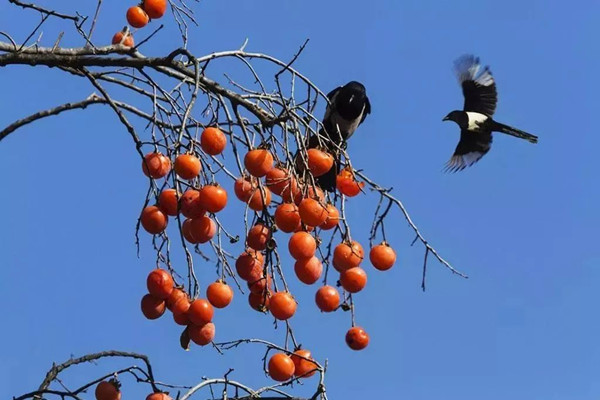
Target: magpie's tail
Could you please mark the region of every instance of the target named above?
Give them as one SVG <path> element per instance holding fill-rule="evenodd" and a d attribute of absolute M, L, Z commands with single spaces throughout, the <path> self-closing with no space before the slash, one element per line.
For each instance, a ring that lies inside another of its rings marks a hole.
<path fill-rule="evenodd" d="M 501 123 L 495 122 L 495 126 L 493 128 L 494 131 L 502 132 L 503 133 L 529 141 L 531 143 L 538 143 L 538 137 L 529 133 L 523 131 L 509 126 Z"/>

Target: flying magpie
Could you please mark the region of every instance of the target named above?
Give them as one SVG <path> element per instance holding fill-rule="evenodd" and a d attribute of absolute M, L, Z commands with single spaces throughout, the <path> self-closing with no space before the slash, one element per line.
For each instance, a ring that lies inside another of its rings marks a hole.
<path fill-rule="evenodd" d="M 495 81 L 488 66 L 482 67 L 478 58 L 472 55 L 463 55 L 454 62 L 454 67 L 458 80 L 462 87 L 465 100 L 463 110 L 453 110 L 442 121 L 454 121 L 461 129 L 460 139 L 453 155 L 446 165 L 446 171 L 456 172 L 474 164 L 482 158 L 490 149 L 492 141 L 492 132 L 500 132 L 527 140 L 532 143 L 537 143 L 538 137 L 507 125 L 497 122 L 492 119 L 497 103 L 497 93 Z"/>
<path fill-rule="evenodd" d="M 345 85 L 336 88 L 327 94 L 330 103 L 327 107 L 322 122 L 323 126 L 318 135 L 312 135 L 309 139 L 308 148 L 320 147 L 334 156 L 335 161 L 333 167 L 325 174 L 316 178 L 316 182 L 322 190 L 333 192 L 336 187 L 336 178 L 340 165 L 340 148 L 345 149 L 347 140 L 351 137 L 359 126 L 371 112 L 371 106 L 364 85 L 354 80 Z"/>

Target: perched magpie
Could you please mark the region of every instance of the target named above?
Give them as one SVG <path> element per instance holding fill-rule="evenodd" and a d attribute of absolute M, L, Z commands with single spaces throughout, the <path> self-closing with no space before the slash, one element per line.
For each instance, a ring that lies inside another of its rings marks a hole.
<path fill-rule="evenodd" d="M 478 58 L 471 55 L 464 55 L 457 59 L 454 64 L 455 72 L 462 87 L 463 93 L 465 99 L 463 111 L 457 110 L 450 112 L 442 121 L 450 120 L 458 124 L 461 130 L 460 140 L 453 155 L 445 166 L 447 171 L 456 172 L 474 164 L 484 156 L 490 149 L 492 141 L 492 132 L 500 132 L 527 140 L 532 143 L 537 143 L 538 137 L 515 128 L 497 122 L 492 119 L 497 103 L 497 94 L 496 85 L 488 66 L 482 68 Z"/>
<path fill-rule="evenodd" d="M 332 168 L 325 174 L 315 179 L 322 190 L 333 192 L 336 186 L 336 178 L 340 165 L 340 148 L 345 149 L 346 142 L 354 133 L 358 127 L 365 119 L 367 115 L 371 113 L 371 106 L 364 85 L 355 81 L 351 81 L 345 85 L 336 88 L 326 95 L 330 102 L 326 109 L 322 123 L 324 129 L 319 130 L 319 136 L 315 135 L 309 137 L 308 148 L 312 148 L 321 147 L 332 154 L 335 158 L 335 162 Z"/>

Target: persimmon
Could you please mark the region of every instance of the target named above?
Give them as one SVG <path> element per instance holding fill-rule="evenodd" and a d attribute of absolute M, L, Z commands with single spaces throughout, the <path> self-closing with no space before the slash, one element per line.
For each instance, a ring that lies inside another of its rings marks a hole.
<path fill-rule="evenodd" d="M 366 286 L 367 280 L 367 274 L 362 268 L 358 267 L 355 267 L 345 270 L 340 273 L 340 282 L 343 288 L 347 291 L 351 293 L 356 293 L 362 290 Z"/>
<path fill-rule="evenodd" d="M 345 339 L 348 346 L 353 350 L 361 350 L 367 347 L 369 340 L 369 336 L 363 328 L 355 326 L 349 329 L 346 334 Z"/>
<path fill-rule="evenodd" d="M 350 242 L 344 242 L 336 246 L 334 250 L 333 261 L 332 261 L 334 268 L 340 272 L 350 268 L 357 267 L 362 261 L 364 257 L 364 251 L 361 245 L 355 241 Z"/>
<path fill-rule="evenodd" d="M 326 206 L 327 216 L 326 220 L 321 224 L 320 223 L 319 227 L 324 230 L 329 230 L 335 228 L 339 223 L 340 219 L 340 215 L 338 210 L 333 204 L 329 203 Z"/>
<path fill-rule="evenodd" d="M 192 301 L 188 310 L 187 314 L 190 320 L 193 324 L 201 326 L 211 321 L 214 314 L 214 310 L 211 304 L 205 299 L 197 299 Z"/>
<path fill-rule="evenodd" d="M 254 309 L 261 312 L 265 312 L 269 310 L 270 301 L 271 293 L 269 292 L 254 293 L 250 292 L 248 299 L 250 306 Z"/>
<path fill-rule="evenodd" d="M 264 207 L 268 207 L 271 202 L 271 191 L 265 186 L 255 189 L 248 200 L 248 204 L 249 208 L 255 211 L 262 211 Z"/>
<path fill-rule="evenodd" d="M 161 392 L 157 392 L 151 394 L 146 397 L 146 400 L 172 400 L 172 399 L 168 394 L 168 393 Z"/>
<path fill-rule="evenodd" d="M 359 194 L 364 186 L 364 182 L 357 182 L 352 172 L 349 168 L 345 168 L 337 175 L 336 180 L 336 186 L 339 192 L 343 194 L 348 197 L 353 197 Z"/>
<path fill-rule="evenodd" d="M 219 308 L 224 308 L 228 306 L 231 302 L 233 298 L 234 293 L 231 287 L 225 283 L 221 281 L 217 281 L 210 284 L 207 288 L 206 292 L 206 296 L 208 300 L 214 307 Z"/>
<path fill-rule="evenodd" d="M 293 258 L 296 260 L 313 257 L 315 253 L 317 245 L 316 246 L 316 241 L 313 236 L 308 233 L 303 231 L 300 231 L 293 234 L 290 238 L 288 245 L 288 249 Z"/>
<path fill-rule="evenodd" d="M 297 260 L 295 263 L 294 268 L 296 275 L 300 281 L 308 285 L 315 283 L 321 276 L 323 268 L 321 261 L 317 257 L 313 256 L 314 257 Z"/>
<path fill-rule="evenodd" d="M 171 163 L 168 157 L 159 152 L 154 153 L 147 153 L 142 161 L 142 170 L 145 175 L 152 178 L 157 179 L 162 178 L 170 172 L 171 168 Z"/>
<path fill-rule="evenodd" d="M 201 346 L 207 345 L 214 339 L 215 335 L 215 325 L 211 322 L 201 325 L 196 325 L 194 324 L 188 325 L 188 333 L 192 341 L 197 344 Z"/>
<path fill-rule="evenodd" d="M 328 214 L 326 209 L 318 200 L 311 198 L 304 198 L 300 203 L 298 208 L 301 219 L 304 224 L 314 227 L 318 226 L 326 221 Z"/>
<path fill-rule="evenodd" d="M 191 304 L 190 299 L 186 297 L 181 298 L 176 302 L 172 305 L 171 312 L 179 314 L 183 314 L 187 313 L 189 309 Z"/>
<path fill-rule="evenodd" d="M 213 219 L 206 216 L 201 217 L 192 219 L 189 225 L 189 232 L 194 239 L 196 243 L 205 243 L 211 240 L 215 235 L 217 230 L 217 226 Z"/>
<path fill-rule="evenodd" d="M 182 233 L 186 241 L 193 244 L 198 244 L 199 242 L 193 235 L 191 232 L 191 226 L 192 220 L 193 219 L 189 218 L 182 223 Z"/>
<path fill-rule="evenodd" d="M 339 305 L 340 301 L 340 296 L 338 290 L 332 286 L 326 285 L 318 289 L 315 296 L 315 301 L 319 309 L 324 312 L 331 312 L 336 310 Z"/>
<path fill-rule="evenodd" d="M 369 257 L 372 264 L 376 269 L 383 271 L 390 269 L 394 264 L 396 260 L 396 254 L 394 250 L 385 242 L 380 244 L 373 247 L 370 251 Z"/>
<path fill-rule="evenodd" d="M 259 252 L 253 249 L 248 249 L 238 257 L 236 261 L 236 271 L 240 277 L 245 280 L 248 280 L 257 276 L 260 277 L 262 273 L 263 269 L 263 264 L 264 260 L 263 255 Z M 257 278 L 252 280 L 259 279 Z"/>
<path fill-rule="evenodd" d="M 185 239 L 190 243 L 195 244 L 199 244 L 208 242 L 215 236 L 217 229 L 216 223 L 210 218 L 206 216 L 202 216 L 198 218 L 189 219 L 185 219 L 182 225 L 182 232 Z"/>
<path fill-rule="evenodd" d="M 312 376 L 316 373 L 317 364 L 309 360 L 313 360 L 312 359 L 310 351 L 305 349 L 298 349 L 290 356 L 295 366 L 295 370 L 294 374 L 296 377 L 307 378 Z"/>
<path fill-rule="evenodd" d="M 266 178 L 265 182 L 267 187 L 274 193 L 285 198 L 283 200 L 290 201 L 289 195 L 293 192 L 295 196 L 298 189 L 298 184 L 296 180 L 286 169 L 278 167 L 274 167 L 266 174 Z M 284 192 L 288 194 L 288 196 L 284 196 Z"/>
<path fill-rule="evenodd" d="M 248 285 L 249 289 L 252 283 L 256 282 L 262 278 L 264 277 L 265 273 L 264 269 L 262 266 L 259 268 L 253 268 L 248 275 L 248 278 L 245 280 L 249 283 Z"/>
<path fill-rule="evenodd" d="M 165 189 L 160 193 L 158 201 L 158 206 L 162 212 L 170 216 L 176 216 L 178 212 L 178 197 L 176 189 Z"/>
<path fill-rule="evenodd" d="M 188 189 L 182 194 L 180 201 L 180 208 L 181 212 L 185 217 L 190 218 L 197 218 L 205 215 L 206 211 L 202 206 L 200 202 L 200 191 L 193 189 Z"/>
<path fill-rule="evenodd" d="M 272 154 L 268 150 L 264 149 L 256 149 L 248 151 L 244 158 L 244 164 L 246 168 L 251 175 L 256 177 L 260 177 L 264 176 L 273 168 L 273 164 L 274 160 Z"/>
<path fill-rule="evenodd" d="M 160 299 L 167 299 L 170 295 L 174 289 L 174 282 L 172 277 L 170 273 L 166 270 L 157 268 L 150 272 L 147 278 L 147 288 L 149 293 L 154 296 Z"/>
<path fill-rule="evenodd" d="M 313 185 L 308 185 L 303 188 L 298 190 L 294 198 L 294 202 L 298 205 L 300 205 L 301 201 L 306 198 L 316 199 L 321 203 L 325 204 L 325 195 L 322 189 L 318 187 L 315 188 Z"/>
<path fill-rule="evenodd" d="M 200 160 L 195 155 L 189 154 L 181 154 L 175 159 L 174 168 L 177 175 L 183 179 L 188 180 L 193 179 L 198 176 L 202 168 Z"/>
<path fill-rule="evenodd" d="M 185 298 L 189 300 L 189 298 L 186 292 L 180 288 L 176 287 L 175 286 L 168 297 L 167 297 L 165 301 L 166 303 L 166 307 L 170 310 L 172 310 L 173 305 L 179 300 L 182 298 Z"/>
<path fill-rule="evenodd" d="M 206 185 L 200 189 L 200 203 L 203 208 L 208 211 L 212 213 L 216 213 L 224 209 L 227 203 L 227 193 L 225 189 L 217 184 L 210 184 Z"/>
<path fill-rule="evenodd" d="M 301 225 L 301 220 L 300 215 L 298 211 L 298 207 L 292 203 L 281 203 L 276 209 L 274 215 L 275 222 L 277 226 L 280 230 L 284 232 L 289 233 L 296 231 Z"/>
<path fill-rule="evenodd" d="M 323 175 L 329 171 L 332 167 L 334 162 L 334 157 L 330 154 L 314 148 L 312 148 L 307 150 L 308 162 L 309 169 L 315 178 Z"/>
<path fill-rule="evenodd" d="M 276 353 L 269 359 L 268 366 L 268 372 L 271 378 L 277 381 L 282 382 L 286 381 L 292 378 L 295 371 L 295 367 L 294 363 L 291 358 L 287 355 L 283 353 Z"/>
<path fill-rule="evenodd" d="M 152 234 L 158 234 L 162 232 L 166 229 L 168 222 L 168 218 L 161 210 L 161 209 L 155 206 L 147 206 L 142 212 L 140 217 L 140 221 L 143 228 L 148 232 Z"/>
<path fill-rule="evenodd" d="M 154 296 L 150 294 L 147 294 L 142 297 L 141 304 L 141 309 L 144 316 L 148 319 L 153 320 L 158 318 L 164 314 L 166 308 L 165 301 Z"/>
<path fill-rule="evenodd" d="M 295 201 L 295 200 L 300 193 L 301 195 L 301 189 L 295 178 L 292 178 L 290 185 L 289 185 L 285 188 L 281 194 L 281 197 L 283 201 L 292 201 L 296 203 L 296 205 L 300 203 Z"/>
<path fill-rule="evenodd" d="M 242 202 L 247 203 L 257 187 L 256 178 L 252 177 L 248 178 L 244 177 L 240 177 L 235 181 L 234 186 L 234 192 L 237 198 Z"/>
<path fill-rule="evenodd" d="M 258 223 L 252 227 L 247 234 L 246 243 L 250 248 L 260 251 L 265 250 L 269 241 L 271 238 L 271 229 L 263 224 L 262 223 Z"/>
<path fill-rule="evenodd" d="M 263 293 L 267 289 L 271 290 L 272 284 L 272 279 L 270 275 L 265 276 L 261 274 L 261 276 L 257 279 L 252 281 L 248 280 L 247 284 L 250 292 L 255 293 Z"/>
<path fill-rule="evenodd" d="M 273 294 L 270 300 L 270 312 L 276 319 L 281 320 L 286 320 L 292 317 L 295 313 L 297 306 L 296 302 L 290 293 L 285 291 L 281 291 Z"/>
<path fill-rule="evenodd" d="M 148 24 L 149 20 L 149 16 L 141 7 L 137 6 L 133 6 L 128 9 L 126 14 L 126 18 L 128 22 L 132 27 L 137 28 L 142 28 Z"/>
<path fill-rule="evenodd" d="M 210 155 L 217 155 L 222 153 L 226 147 L 227 141 L 225 134 L 219 129 L 215 127 L 208 127 L 204 129 L 201 135 L 200 145 L 204 152 Z"/>
<path fill-rule="evenodd" d="M 167 7 L 167 0 L 143 0 L 143 8 L 144 10 L 150 18 L 155 19 L 161 18 L 165 14 Z"/>
<path fill-rule="evenodd" d="M 115 45 L 120 44 L 126 47 L 133 47 L 134 45 L 134 41 L 133 37 L 129 32 L 126 36 L 123 31 L 119 31 L 113 36 L 112 40 L 112 44 Z"/>
<path fill-rule="evenodd" d="M 184 326 L 188 325 L 191 323 L 187 314 L 187 312 L 174 312 L 172 313 L 174 322 L 179 325 Z"/>
<path fill-rule="evenodd" d="M 120 384 L 114 379 L 107 381 L 102 381 L 97 384 L 95 391 L 95 396 L 96 400 L 120 400 L 121 398 Z"/>

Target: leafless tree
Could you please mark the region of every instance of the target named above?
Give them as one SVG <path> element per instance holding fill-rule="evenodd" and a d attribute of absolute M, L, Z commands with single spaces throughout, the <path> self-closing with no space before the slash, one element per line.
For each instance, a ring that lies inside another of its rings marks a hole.
<path fill-rule="evenodd" d="M 22 8 L 24 13 L 36 13 L 41 20 L 22 43 L 17 43 L 8 32 L 0 32 L 0 67 L 36 67 L 36 73 L 43 73 L 42 66 L 57 68 L 91 90 L 89 96 L 23 117 L 0 130 L 0 142 L 27 124 L 65 112 L 99 105 L 110 108 L 130 137 L 143 164 L 147 152 L 160 152 L 171 160 L 184 153 L 194 153 L 202 162 L 202 172 L 196 179 L 184 180 L 171 171 L 163 180 L 148 178 L 148 190 L 141 209 L 156 203 L 163 189 L 173 188 L 179 193 L 206 185 L 247 176 L 242 158 L 249 150 L 259 147 L 269 149 L 278 166 L 290 172 L 292 179 L 302 183 L 303 194 L 316 189 L 314 177 L 308 172 L 306 138 L 314 134 L 324 141 L 329 140 L 319 133 L 322 126 L 317 110 L 328 102 L 327 96 L 306 76 L 293 66 L 309 42 L 303 43 L 289 60 L 281 60 L 267 54 L 246 51 L 246 42 L 237 49 L 196 56 L 188 50 L 188 33 L 195 25 L 192 0 L 169 0 L 172 18 L 167 23 L 176 23 L 181 34 L 181 45 L 164 56 L 147 57 L 142 50 L 164 28 L 153 20 L 147 29 L 135 32 L 142 39 L 132 48 L 120 43 L 107 46 L 93 36 L 103 1 L 98 0 L 91 18 L 65 10 L 53 10 L 17 0 L 7 0 L 14 6 Z M 113 375 L 130 375 L 138 382 L 147 384 L 155 391 L 170 389 L 186 399 L 200 389 L 218 390 L 221 398 L 232 398 L 229 390 L 235 390 L 234 398 L 255 397 L 264 393 L 291 398 L 281 385 L 288 385 L 295 380 L 254 390 L 227 378 L 207 379 L 194 386 L 172 386 L 155 381 L 149 361 L 144 355 L 114 351 L 88 355 L 53 366 L 38 389 L 15 399 L 37 398 L 50 396 L 78 398 L 87 388 Z M 244 290 L 237 279 L 233 266 L 236 256 L 228 250 L 227 245 L 245 239 L 235 232 L 239 227 L 224 227 L 216 213 L 211 216 L 217 227 L 216 235 L 206 244 L 190 244 L 185 238 L 182 218 L 179 214 L 174 218 L 178 228 L 176 236 L 169 236 L 165 231 L 153 236 L 157 267 L 167 269 L 192 298 L 198 298 L 200 286 L 194 270 L 194 259 L 213 257 L 221 278 L 235 281 L 240 291 Z M 363 194 L 373 197 L 373 222 L 370 233 L 370 246 L 378 239 L 386 240 L 385 221 L 402 215 L 415 236 L 411 244 L 420 243 L 424 250 L 422 287 L 425 291 L 428 256 L 432 256 L 451 273 L 465 277 L 440 255 L 418 229 L 400 200 L 391 193 L 391 189 L 370 179 L 364 171 L 353 168 L 350 156 L 344 146 L 337 146 L 338 155 L 360 184 Z M 130 366 L 98 378 L 78 388 L 67 388 L 58 377 L 64 369 L 105 357 L 125 357 L 143 361 L 144 367 Z M 345 216 L 346 195 L 327 193 L 325 199 L 340 210 L 340 224 L 330 231 L 316 229 L 313 233 L 319 244 L 319 256 L 326 267 L 323 282 L 327 282 L 334 244 L 351 239 L 350 223 Z M 288 289 L 280 263 L 280 246 L 273 238 L 265 251 L 264 274 L 272 278 L 275 290 Z M 257 179 L 255 190 L 263 200 L 262 210 L 256 211 L 247 206 L 243 217 L 245 233 L 259 220 L 275 231 L 272 205 L 265 204 L 265 183 Z M 215 350 L 224 351 L 249 342 L 265 346 L 267 353 L 273 349 L 289 353 L 297 347 L 290 321 L 285 321 L 285 341 L 282 347 L 259 339 L 247 339 L 226 343 L 212 343 Z M 198 137 L 204 128 L 216 126 L 227 136 L 227 153 L 214 156 L 203 151 Z M 41 35 L 45 24 L 60 24 L 80 38 L 81 47 L 67 48 L 61 46 L 63 35 L 50 39 Z M 246 72 L 234 76 L 226 72 L 220 81 L 210 72 L 225 69 L 238 62 Z M 326 398 L 324 382 L 325 367 L 315 361 L 320 378 L 313 397 Z M 341 310 L 350 311 L 353 326 L 355 318 L 352 294 L 344 292 Z M 172 265 L 171 254 L 176 247 L 186 255 L 186 267 Z M 185 348 L 189 342 L 183 332 L 181 342 Z M 139 218 L 136 230 L 136 244 L 140 226 Z M 130 28 L 124 28 L 125 38 Z"/>

